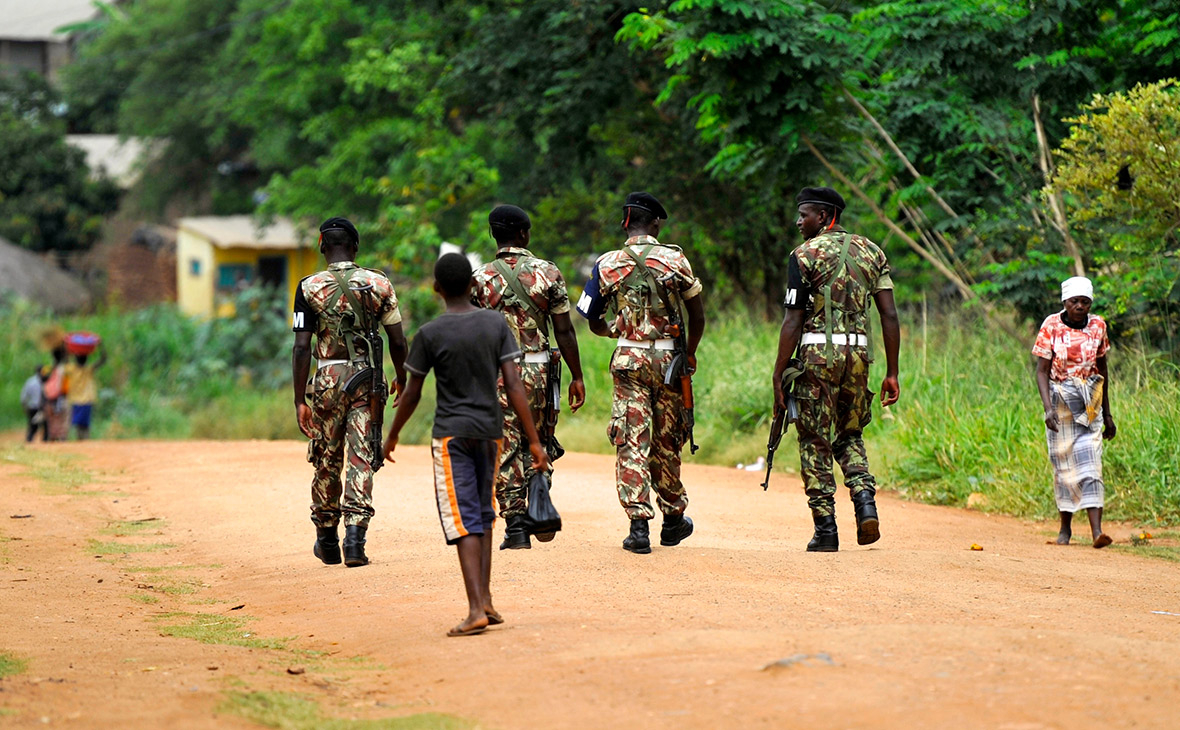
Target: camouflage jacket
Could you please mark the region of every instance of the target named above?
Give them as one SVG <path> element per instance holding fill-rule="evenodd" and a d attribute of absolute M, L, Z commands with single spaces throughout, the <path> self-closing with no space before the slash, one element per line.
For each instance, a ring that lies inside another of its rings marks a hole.
<path fill-rule="evenodd" d="M 337 330 L 342 316 L 353 311 L 347 296 L 341 296 L 332 310 L 328 307 L 339 288 L 331 271 L 343 272 L 351 283 L 372 284 L 373 289 L 359 294 L 363 307 L 375 301 L 379 323 L 388 326 L 401 322 L 402 318 L 393 286 L 383 272 L 358 267 L 353 261 L 330 264 L 327 271 L 321 271 L 302 280 L 296 292 L 292 330 L 313 332 L 316 340 L 313 356 L 318 360 L 348 359 L 347 344 L 338 337 Z"/>
<path fill-rule="evenodd" d="M 805 242 L 794 250 L 788 274 L 788 288 L 785 307 L 808 310 L 803 331 L 825 333 L 824 290 L 827 283 L 831 282 L 832 331 L 838 333 L 866 333 L 871 296 L 880 291 L 893 289 L 888 261 L 883 251 L 869 239 L 835 228 Z M 848 253 L 849 262 L 859 270 L 867 290 L 839 259 L 846 237 L 851 237 Z"/>
<path fill-rule="evenodd" d="M 507 323 L 523 352 L 546 351 L 550 346 L 527 308 L 518 303 L 507 281 L 496 268 L 491 262 L 473 272 L 475 285 L 471 302 L 479 307 L 498 310 L 504 315 Z M 525 248 L 505 247 L 499 250 L 496 257 L 513 267 L 518 267 L 519 280 L 537 308 L 548 316 L 570 312 L 570 303 L 565 282 L 557 266 L 551 262 L 535 256 Z"/>
<path fill-rule="evenodd" d="M 615 315 L 613 321 L 608 321 L 611 331 L 620 337 L 633 340 L 651 340 L 669 337 L 670 313 L 666 311 L 657 293 L 646 293 L 623 283 L 635 268 L 635 262 L 625 248 L 605 254 L 598 259 L 595 269 L 600 295 L 610 301 Z M 670 300 L 686 300 L 698 296 L 702 290 L 702 284 L 694 275 L 690 264 L 679 247 L 660 243 L 655 237 L 643 235 L 629 238 L 623 247 L 630 246 L 638 255 L 646 245 L 653 245 L 644 262 L 657 279 L 665 288 Z"/>

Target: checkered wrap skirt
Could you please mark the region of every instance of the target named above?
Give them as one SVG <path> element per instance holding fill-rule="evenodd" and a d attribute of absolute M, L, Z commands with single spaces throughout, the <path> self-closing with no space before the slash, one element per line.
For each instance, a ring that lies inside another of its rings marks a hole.
<path fill-rule="evenodd" d="M 1100 407 L 1092 420 L 1086 417 L 1084 411 L 1080 414 L 1071 410 L 1071 405 L 1077 406 L 1091 400 L 1089 391 L 1081 382 L 1052 383 L 1052 400 L 1058 417 L 1058 431 L 1046 430 L 1049 459 L 1054 469 L 1054 490 L 1058 511 L 1071 513 L 1086 509 L 1104 507 L 1104 486 L 1102 474 L 1103 430 L 1102 413 Z"/>

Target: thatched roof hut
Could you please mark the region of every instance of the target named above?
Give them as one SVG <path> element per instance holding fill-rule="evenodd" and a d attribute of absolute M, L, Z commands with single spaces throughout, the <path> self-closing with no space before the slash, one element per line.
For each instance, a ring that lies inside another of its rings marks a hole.
<path fill-rule="evenodd" d="M 92 296 L 81 281 L 43 257 L 0 238 L 0 295 L 14 293 L 18 296 L 40 304 L 58 313 L 69 313 L 89 308 Z"/>

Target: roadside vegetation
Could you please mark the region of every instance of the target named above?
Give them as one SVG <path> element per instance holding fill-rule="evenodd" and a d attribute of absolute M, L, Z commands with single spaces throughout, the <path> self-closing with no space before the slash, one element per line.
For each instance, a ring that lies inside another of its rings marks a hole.
<path fill-rule="evenodd" d="M 1047 518 L 1056 514 L 1029 349 L 1034 332 L 1028 329 L 1023 340 L 1012 339 L 967 313 L 921 325 L 921 316 L 906 317 L 901 358 L 902 400 L 885 414 L 877 407 L 866 437 L 883 486 L 916 500 L 982 509 L 1027 517 Z M 249 320 L 260 314 L 240 305 L 238 318 L 211 323 L 192 320 L 165 306 L 125 314 L 115 311 L 67 320 L 64 325 L 102 333 L 110 354 L 97 409 L 95 435 L 100 438 L 302 438 L 295 427 L 289 382 L 289 336 L 284 319 L 265 309 L 263 330 L 249 336 Z M 1180 379 L 1170 360 L 1128 346 L 1112 351 L 1112 407 L 1120 432 L 1105 454 L 1108 518 L 1132 520 L 1154 525 L 1180 524 Z M 685 461 L 730 466 L 753 463 L 765 450 L 771 403 L 769 377 L 777 344 L 777 325 L 744 313 L 713 317 L 699 354 L 700 369 L 695 380 L 698 453 Z M 589 402 L 578 414 L 562 413 L 558 436 L 568 450 L 611 453 L 605 430 L 610 410 L 612 342 L 592 335 L 578 324 Z M 6 339 L 0 370 L 5 389 L 20 382 L 40 356 L 31 339 L 51 320 L 23 304 L 0 307 L 0 337 Z M 19 460 L 47 480 L 73 491 L 92 478 L 68 462 L 10 448 L 4 458 Z M 433 407 L 420 407 L 404 435 L 404 443 L 428 443 Z M 247 336 L 259 337 L 270 350 L 245 364 L 229 357 Z M 793 431 L 786 436 L 775 458 L 776 470 L 798 471 Z M 13 391 L 0 412 L 0 428 L 19 429 L 22 418 Z M 884 360 L 880 356 L 870 383 L 879 385 Z M 428 382 L 425 397 L 433 399 L 433 385 Z"/>
<path fill-rule="evenodd" d="M 19 674 L 25 670 L 27 666 L 26 660 L 6 652 L 0 651 L 0 678 L 2 678 Z"/>
<path fill-rule="evenodd" d="M 436 713 L 425 713 L 395 718 L 371 719 L 350 719 L 325 717 L 323 711 L 317 702 L 304 696 L 292 693 L 255 691 L 251 692 L 229 692 L 219 712 L 236 715 L 263 726 L 285 730 L 464 730 L 475 727 L 471 722 Z"/>

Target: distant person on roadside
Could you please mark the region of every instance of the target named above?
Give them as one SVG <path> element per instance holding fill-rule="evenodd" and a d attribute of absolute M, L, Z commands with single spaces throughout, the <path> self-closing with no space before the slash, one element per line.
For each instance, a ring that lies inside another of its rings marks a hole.
<path fill-rule="evenodd" d="M 384 445 L 385 458 L 392 462 L 400 432 L 418 405 L 426 375 L 433 369 L 436 377 L 436 407 L 432 436 L 434 480 L 438 508 L 446 543 L 456 546 L 469 605 L 468 617 L 448 631 L 448 636 L 472 636 L 504 620 L 493 606 L 490 588 L 492 534 L 496 513 L 492 488 L 500 465 L 503 425 L 497 382 L 502 377 L 508 402 L 518 417 L 532 456 L 530 468 L 537 471 L 549 468 L 546 452 L 540 441 L 516 362 L 523 354 L 502 313 L 476 307 L 471 301 L 473 287 L 472 266 L 465 256 L 452 252 L 439 258 L 434 269 L 434 290 L 445 299 L 445 312 L 422 326 L 413 340 L 405 366 L 410 378 Z"/>
<path fill-rule="evenodd" d="M 94 372 L 106 362 L 106 351 L 102 348 L 97 362 L 90 362 L 87 354 L 74 355 L 75 361 L 65 364 L 65 373 L 68 391 L 66 396 L 70 409 L 70 423 L 75 428 L 78 440 L 88 440 L 90 435 L 93 405 L 97 399 L 97 385 Z"/>
<path fill-rule="evenodd" d="M 839 464 L 854 507 L 858 545 L 872 544 L 880 538 L 879 519 L 875 499 L 877 484 L 870 470 L 862 433 L 871 420 L 871 392 L 868 381 L 872 352 L 870 345 L 870 308 L 875 302 L 881 324 L 887 369 L 881 385 L 881 406 L 887 406 L 899 400 L 898 357 L 900 334 L 889 264 L 883 251 L 869 239 L 846 231 L 840 223 L 846 201 L 830 187 L 803 188 L 796 198 L 799 216 L 796 223 L 805 241 L 790 254 L 784 316 L 773 378 L 776 413 L 786 409 L 789 394 L 798 401 L 797 431 L 802 475 L 815 529 L 806 551 L 831 552 L 839 550 L 835 505 L 834 461 Z M 784 388 L 784 377 L 790 370 L 795 376 L 792 386 Z"/>
<path fill-rule="evenodd" d="M 1085 509 L 1089 518 L 1094 548 L 1103 548 L 1113 541 L 1102 530 L 1101 521 L 1104 505 L 1104 486 L 1102 474 L 1103 440 L 1115 438 L 1116 426 L 1109 407 L 1110 384 L 1106 356 L 1110 348 L 1106 324 L 1102 318 L 1089 312 L 1094 298 L 1092 282 L 1084 277 L 1072 277 L 1061 283 L 1062 311 L 1048 316 L 1041 325 L 1032 352 L 1037 358 L 1036 380 L 1044 411 L 1049 460 L 1053 466 L 1055 495 L 1060 517 L 1060 531 L 1056 541 L 1060 545 L 1069 545 L 1072 534 L 1071 523 L 1074 512 Z"/>
<path fill-rule="evenodd" d="M 44 400 L 43 391 L 44 378 L 48 373 L 48 368 L 39 365 L 34 370 L 32 375 L 25 381 L 20 394 L 20 402 L 26 412 L 28 423 L 26 442 L 32 442 L 38 429 L 42 430 L 42 441 L 48 440 L 47 428 L 42 410 Z"/>
<path fill-rule="evenodd" d="M 64 441 L 69 433 L 69 412 L 67 400 L 68 386 L 66 375 L 66 363 L 68 356 L 64 341 L 53 348 L 51 353 L 54 361 L 44 383 L 44 399 L 42 409 L 45 420 L 47 441 Z"/>

